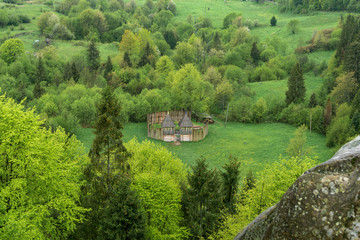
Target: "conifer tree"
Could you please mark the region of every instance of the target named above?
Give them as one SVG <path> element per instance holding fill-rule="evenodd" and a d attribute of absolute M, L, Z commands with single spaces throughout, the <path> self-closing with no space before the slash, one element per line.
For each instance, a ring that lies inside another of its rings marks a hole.
<path fill-rule="evenodd" d="M 81 226 L 81 231 L 87 234 L 88 239 L 94 239 L 98 236 L 99 226 L 103 220 L 101 217 L 103 211 L 110 200 L 114 193 L 114 189 L 120 181 L 121 177 L 127 173 L 127 167 L 126 162 L 128 154 L 122 142 L 122 131 L 123 127 L 120 118 L 120 107 L 110 87 L 106 87 L 103 91 L 97 110 L 97 119 L 95 123 L 95 138 L 89 153 L 90 163 L 85 171 L 85 175 L 87 182 L 84 192 L 84 207 L 93 209 L 88 214 L 89 221 Z"/>
<path fill-rule="evenodd" d="M 71 68 L 71 70 L 72 76 L 75 82 L 79 82 L 78 81 L 80 77 L 80 74 L 77 69 L 75 63 L 72 63 Z"/>
<path fill-rule="evenodd" d="M 255 41 L 252 46 L 251 53 L 251 57 L 252 57 L 255 64 L 257 64 L 257 63 L 260 59 L 260 52 L 258 48 L 257 49 L 257 45 Z"/>
<path fill-rule="evenodd" d="M 35 98 L 40 98 L 45 92 L 45 90 L 41 87 L 40 82 L 41 81 L 37 80 L 34 87 L 33 92 Z"/>
<path fill-rule="evenodd" d="M 91 40 L 90 44 L 88 45 L 87 54 L 88 66 L 91 71 L 95 71 L 99 68 L 100 64 L 100 55 L 99 51 L 96 47 L 96 44 L 94 40 Z"/>
<path fill-rule="evenodd" d="M 152 64 L 152 63 L 150 59 L 151 59 L 151 55 L 154 55 L 153 50 L 150 46 L 149 42 L 148 41 L 144 50 L 144 52 L 139 61 L 139 64 L 137 64 L 141 67 L 146 65 L 147 64 L 153 65 Z"/>
<path fill-rule="evenodd" d="M 38 61 L 36 74 L 37 76 L 37 80 L 40 82 L 47 82 L 47 78 L 45 69 L 42 59 L 42 57 L 39 57 Z"/>
<path fill-rule="evenodd" d="M 211 48 L 218 49 L 216 50 L 220 50 L 222 49 L 220 36 L 218 32 L 216 32 L 213 38 L 212 44 Z"/>
<path fill-rule="evenodd" d="M 184 214 L 185 224 L 189 228 L 192 235 L 192 239 L 206 238 L 211 232 L 215 230 L 218 224 L 219 218 L 221 215 L 221 210 L 223 206 L 221 184 L 217 170 L 209 170 L 205 159 L 203 158 L 197 160 L 195 165 L 192 168 L 192 173 L 188 175 L 189 188 L 183 188 L 183 197 L 182 202 Z"/>
<path fill-rule="evenodd" d="M 67 62 L 64 67 L 63 78 L 64 82 L 65 81 L 71 80 L 70 79 L 72 76 L 72 65 L 68 62 Z"/>
<path fill-rule="evenodd" d="M 129 52 L 125 52 L 124 55 L 123 59 L 124 65 L 128 67 L 132 67 L 132 65 L 129 54 L 127 53 Z"/>
<path fill-rule="evenodd" d="M 275 16 L 273 16 L 270 21 L 271 25 L 272 26 L 276 26 L 277 22 L 277 18 L 276 20 Z"/>
<path fill-rule="evenodd" d="M 348 46 L 345 52 L 344 62 L 345 70 L 349 72 L 353 72 L 354 74 L 354 76 L 357 80 L 359 84 L 360 82 L 360 42 L 356 41 L 354 41 Z"/>
<path fill-rule="evenodd" d="M 145 232 L 146 226 L 145 215 L 141 208 L 141 204 L 138 196 L 135 190 L 131 189 L 131 179 L 124 175 L 114 189 L 114 194 L 110 195 L 109 201 L 104 210 L 102 215 L 104 220 L 101 222 L 100 233 L 99 235 L 100 239 L 145 239 Z"/>
<path fill-rule="evenodd" d="M 105 65 L 104 73 L 104 77 L 108 80 L 106 81 L 110 81 L 112 76 L 113 66 L 110 56 L 108 56 L 107 61 Z"/>
<path fill-rule="evenodd" d="M 240 162 L 235 157 L 229 156 L 229 163 L 226 163 L 223 167 L 225 171 L 225 172 L 222 173 L 223 186 L 224 194 L 224 203 L 230 213 L 232 214 L 235 212 L 236 196 L 239 187 L 240 167 Z"/>
<path fill-rule="evenodd" d="M 313 108 L 317 106 L 318 104 L 317 105 L 316 95 L 317 94 L 313 93 L 310 98 L 308 107 L 311 108 Z"/>
<path fill-rule="evenodd" d="M 357 23 L 354 16 L 350 14 L 349 16 L 348 14 L 346 21 L 343 25 L 339 44 L 337 49 L 336 56 L 340 61 L 344 60 L 345 54 L 345 52 L 348 47 L 354 40 L 358 34 L 360 30 L 360 24 Z"/>
<path fill-rule="evenodd" d="M 306 92 L 302 68 L 299 62 L 297 62 L 294 66 L 290 74 L 290 76 L 288 80 L 288 89 L 286 93 L 286 104 L 289 105 L 292 103 L 296 103 L 297 104 L 303 102 L 305 97 L 305 92 Z"/>

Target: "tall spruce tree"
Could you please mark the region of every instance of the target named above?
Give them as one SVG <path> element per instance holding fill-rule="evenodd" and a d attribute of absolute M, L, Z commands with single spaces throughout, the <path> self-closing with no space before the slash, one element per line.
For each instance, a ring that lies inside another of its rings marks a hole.
<path fill-rule="evenodd" d="M 225 171 L 221 173 L 223 182 L 224 198 L 224 203 L 230 213 L 233 214 L 235 211 L 236 198 L 236 194 L 238 191 L 239 186 L 240 168 L 240 163 L 237 158 L 230 156 L 229 157 L 229 163 L 226 163 L 223 167 Z"/>
<path fill-rule="evenodd" d="M 288 105 L 292 103 L 296 103 L 297 104 L 303 102 L 304 102 L 306 89 L 305 90 L 305 86 L 302 67 L 299 62 L 297 62 L 292 69 L 290 76 L 288 80 L 288 89 L 286 93 L 286 104 Z"/>
<path fill-rule="evenodd" d="M 205 159 L 203 158 L 197 160 L 195 165 L 192 168 L 192 173 L 188 175 L 188 179 L 189 187 L 183 187 L 183 194 L 182 203 L 184 214 L 185 225 L 189 228 L 192 236 L 191 239 L 207 238 L 216 228 L 219 222 L 222 206 L 223 208 L 221 181 L 217 170 L 209 170 Z"/>
<path fill-rule="evenodd" d="M 124 53 L 123 62 L 126 67 L 132 67 L 132 65 L 129 54 L 130 53 L 126 52 Z"/>
<path fill-rule="evenodd" d="M 341 34 L 340 41 L 337 48 L 336 57 L 340 60 L 339 62 L 340 64 L 342 60 L 344 60 L 346 50 L 350 45 L 357 37 L 360 31 L 360 25 L 358 21 L 357 22 L 355 18 L 352 14 L 348 15 L 346 21 L 343 25 Z"/>
<path fill-rule="evenodd" d="M 71 70 L 72 76 L 75 82 L 79 82 L 78 81 L 80 77 L 80 74 L 77 69 L 75 63 L 72 63 L 71 68 Z"/>
<path fill-rule="evenodd" d="M 153 49 L 150 46 L 149 42 L 148 41 L 145 47 L 144 52 L 141 57 L 139 61 L 139 64 L 137 64 L 141 67 L 146 65 L 147 64 L 153 65 L 151 60 L 151 56 L 154 55 Z"/>
<path fill-rule="evenodd" d="M 104 78 L 108 81 L 110 81 L 112 76 L 113 66 L 110 56 L 108 56 L 107 61 L 105 65 L 104 74 Z"/>
<path fill-rule="evenodd" d="M 218 32 L 217 31 L 214 35 L 212 42 L 211 47 L 212 48 L 219 50 L 223 49 L 222 48 L 222 45 L 220 36 Z"/>
<path fill-rule="evenodd" d="M 313 108 L 317 106 L 318 105 L 316 97 L 316 94 L 314 93 L 313 92 L 310 98 L 308 107 L 311 108 Z"/>
<path fill-rule="evenodd" d="M 354 76 L 358 82 L 359 84 L 360 82 L 360 42 L 358 41 L 354 41 L 348 46 L 345 52 L 344 62 L 345 70 L 349 72 L 354 72 Z"/>
<path fill-rule="evenodd" d="M 255 64 L 257 64 L 260 59 L 260 52 L 258 48 L 257 49 L 257 45 L 256 42 L 254 42 L 251 49 L 251 57 L 252 57 Z"/>
<path fill-rule="evenodd" d="M 100 64 L 100 54 L 98 48 L 97 50 L 96 44 L 94 40 L 91 40 L 90 44 L 88 45 L 87 52 L 87 56 L 88 66 L 90 70 L 94 72 L 99 68 Z"/>
<path fill-rule="evenodd" d="M 104 210 L 102 216 L 103 221 L 100 224 L 100 230 L 99 239 L 105 239 L 109 240 L 116 239 L 146 239 L 145 234 L 146 224 L 144 212 L 141 209 L 141 204 L 138 196 L 135 190 L 131 189 L 131 179 L 124 175 L 114 189 L 114 194 L 110 195 L 109 201 Z"/>
<path fill-rule="evenodd" d="M 122 131 L 123 127 L 120 118 L 120 106 L 113 93 L 113 91 L 110 87 L 106 87 L 103 91 L 97 110 L 97 119 L 95 123 L 95 138 L 89 153 L 90 163 L 85 171 L 85 175 L 87 182 L 84 192 L 84 207 L 93 209 L 87 214 L 88 221 L 81 226 L 81 231 L 90 239 L 97 239 L 99 232 L 99 227 L 103 220 L 101 217 L 103 212 L 114 193 L 114 190 L 119 183 L 122 176 L 126 175 L 127 171 L 127 161 L 128 153 L 122 143 Z"/>

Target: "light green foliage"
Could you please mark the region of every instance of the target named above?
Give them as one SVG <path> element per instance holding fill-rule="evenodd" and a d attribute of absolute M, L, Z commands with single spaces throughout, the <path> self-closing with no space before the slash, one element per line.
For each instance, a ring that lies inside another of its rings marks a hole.
<path fill-rule="evenodd" d="M 79 20 L 82 32 L 82 36 L 84 37 L 88 35 L 97 34 L 102 34 L 108 30 L 108 26 L 105 18 L 102 12 L 98 10 L 89 9 L 85 9 L 87 10 L 82 11 L 79 16 Z"/>
<path fill-rule="evenodd" d="M 357 92 L 358 86 L 359 85 L 354 75 L 354 73 L 345 73 L 337 78 L 336 81 L 336 87 L 332 90 L 331 95 L 335 102 L 336 103 L 341 104 L 345 102 L 349 104 L 352 100 Z"/>
<path fill-rule="evenodd" d="M 180 42 L 176 47 L 176 48 L 173 59 L 174 59 L 174 61 L 178 66 L 182 66 L 186 64 L 193 63 L 195 60 L 195 56 L 196 50 L 191 44 L 183 42 Z"/>
<path fill-rule="evenodd" d="M 7 14 L 6 10 L 2 10 L 4 9 L 0 10 L 0 24 L 3 29 L 6 25 L 7 25 L 9 20 L 8 13 Z"/>
<path fill-rule="evenodd" d="M 47 12 L 42 14 L 41 14 L 38 21 L 38 27 L 42 35 L 47 35 L 51 32 L 55 25 L 59 24 L 60 20 L 58 16 L 55 13 L 51 12 Z"/>
<path fill-rule="evenodd" d="M 350 131 L 352 129 L 349 129 L 350 121 L 351 107 L 346 103 L 342 103 L 338 108 L 336 112 L 336 117 L 332 120 L 327 133 L 327 138 L 326 145 L 329 147 L 340 146 L 344 144 L 345 144 L 349 137 L 353 136 L 355 134 Z"/>
<path fill-rule="evenodd" d="M 175 106 L 185 109 L 198 112 L 202 112 L 206 110 L 209 106 L 212 98 L 214 94 L 214 89 L 212 85 L 208 82 L 202 80 L 200 74 L 192 64 L 187 64 L 180 69 L 180 70 L 176 72 L 175 78 L 172 84 L 172 98 L 175 102 Z"/>
<path fill-rule="evenodd" d="M 130 168 L 135 180 L 134 184 L 141 200 L 142 209 L 147 213 L 147 221 L 146 226 L 149 239 L 181 239 L 187 236 L 187 230 L 179 225 L 182 220 L 180 200 L 181 198 L 180 183 L 186 180 L 186 174 L 183 163 L 164 147 L 153 143 L 149 141 L 145 141 L 140 144 L 135 138 L 124 145 L 132 155 L 129 159 Z"/>
<path fill-rule="evenodd" d="M 287 27 L 288 31 L 292 33 L 293 34 L 297 33 L 299 30 L 299 21 L 295 19 L 293 19 L 289 21 Z"/>
<path fill-rule="evenodd" d="M 309 156 L 311 153 L 311 149 L 307 148 L 305 148 L 306 136 L 307 128 L 304 124 L 302 125 L 296 129 L 294 138 L 290 139 L 290 142 L 286 150 L 286 151 L 290 158 L 291 157 L 295 157 L 302 158 L 305 156 Z"/>
<path fill-rule="evenodd" d="M 237 206 L 237 214 L 233 215 L 228 215 L 217 233 L 213 235 L 213 239 L 232 239 L 241 229 L 247 225 L 262 212 L 279 201 L 283 195 L 294 182 L 302 173 L 315 165 L 316 161 L 313 159 L 306 157 L 303 159 L 296 158 L 286 159 L 281 159 L 277 162 L 264 166 L 264 170 L 258 173 L 256 180 L 255 187 L 245 192 L 245 198 Z"/>
<path fill-rule="evenodd" d="M 265 121 L 267 114 L 268 110 L 267 105 L 265 100 L 261 97 L 262 98 L 259 98 L 257 102 L 253 105 L 252 109 L 253 115 L 253 121 L 256 123 L 260 123 Z"/>
<path fill-rule="evenodd" d="M 223 110 L 225 107 L 225 106 L 230 99 L 231 99 L 234 92 L 233 89 L 233 87 L 229 81 L 225 79 L 216 87 L 216 97 L 221 104 Z"/>
<path fill-rule="evenodd" d="M 58 128 L 54 133 L 41 127 L 42 123 L 32 110 L 24 111 L 23 106 L 15 104 L 13 100 L 0 96 L 0 153 L 2 157 L 0 163 L 0 239 L 65 239 L 75 228 L 77 223 L 82 221 L 85 209 L 78 206 L 82 169 L 88 160 L 83 154 L 83 150 L 79 141 L 74 137 L 70 137 Z"/>
<path fill-rule="evenodd" d="M 13 62 L 23 54 L 24 54 L 24 44 L 22 40 L 16 38 L 12 38 L 5 41 L 0 47 L 0 56 L 7 64 L 11 64 Z"/>

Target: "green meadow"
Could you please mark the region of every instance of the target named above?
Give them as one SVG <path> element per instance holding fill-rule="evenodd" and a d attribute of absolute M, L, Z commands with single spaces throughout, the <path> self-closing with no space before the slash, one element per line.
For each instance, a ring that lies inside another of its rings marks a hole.
<path fill-rule="evenodd" d="M 139 141 L 149 140 L 162 145 L 181 159 L 185 164 L 192 165 L 199 157 L 205 157 L 211 167 L 221 168 L 230 155 L 240 158 L 243 164 L 243 175 L 250 169 L 256 172 L 263 169 L 264 165 L 279 160 L 280 155 L 286 157 L 286 149 L 290 139 L 294 137 L 294 132 L 296 127 L 280 123 L 260 124 L 228 123 L 226 128 L 224 122 L 220 121 L 216 121 L 214 125 L 209 125 L 209 133 L 206 138 L 198 142 L 183 142 L 179 145 L 160 141 L 147 138 L 147 130 L 146 123 L 132 123 L 126 124 L 123 133 L 123 140 L 126 142 L 135 137 Z M 312 148 L 313 156 L 318 156 L 318 162 L 323 162 L 329 159 L 333 155 L 334 151 L 325 146 L 326 137 L 313 132 L 310 136 L 308 131 L 306 147 Z M 83 142 L 87 152 L 90 149 L 94 135 L 92 129 L 78 129 L 76 134 L 79 140 Z"/>

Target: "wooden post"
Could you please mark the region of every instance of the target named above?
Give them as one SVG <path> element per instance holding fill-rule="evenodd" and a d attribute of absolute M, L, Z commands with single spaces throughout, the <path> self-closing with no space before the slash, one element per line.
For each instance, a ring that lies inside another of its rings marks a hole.
<path fill-rule="evenodd" d="M 225 129 L 227 126 L 228 112 L 229 105 L 228 103 L 226 114 Z"/>
<path fill-rule="evenodd" d="M 311 135 L 312 121 L 312 108 L 310 111 L 310 137 Z"/>

